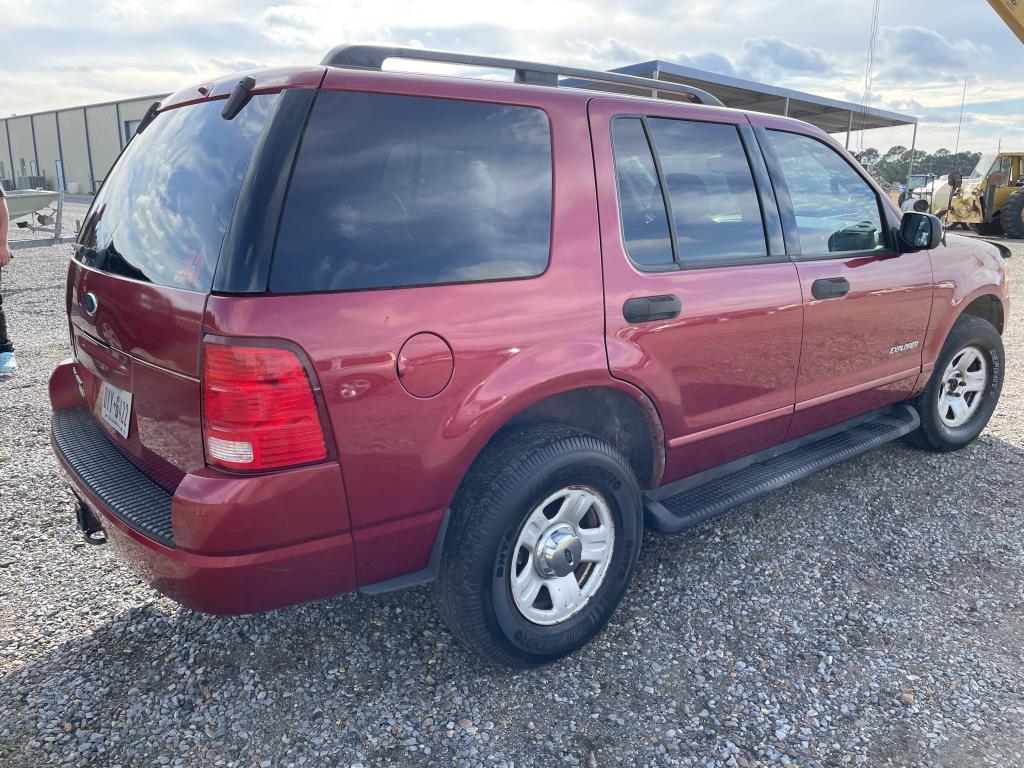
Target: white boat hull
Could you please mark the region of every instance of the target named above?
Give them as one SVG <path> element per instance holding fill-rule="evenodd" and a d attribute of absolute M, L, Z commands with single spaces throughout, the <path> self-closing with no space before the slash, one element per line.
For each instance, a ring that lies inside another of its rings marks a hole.
<path fill-rule="evenodd" d="M 58 199 L 59 193 L 54 191 L 40 190 L 16 190 L 5 193 L 10 218 L 13 220 L 47 208 Z"/>

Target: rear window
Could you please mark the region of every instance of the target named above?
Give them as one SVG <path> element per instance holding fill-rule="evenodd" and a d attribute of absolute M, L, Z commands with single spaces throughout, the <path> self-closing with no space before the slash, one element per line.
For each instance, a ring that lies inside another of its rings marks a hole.
<path fill-rule="evenodd" d="M 253 149 L 264 127 L 277 95 L 257 95 L 231 122 L 221 118 L 222 100 L 169 110 L 157 116 L 151 125 L 129 143 L 97 195 L 82 230 L 77 257 L 88 265 L 115 274 L 160 285 L 202 291 L 209 291 L 227 224 Z"/>
<path fill-rule="evenodd" d="M 551 224 L 552 178 L 550 131 L 545 113 L 533 108 L 433 98 L 349 92 L 325 92 L 318 95 L 297 161 L 283 214 L 271 277 L 271 290 L 278 293 L 349 290 L 523 278 L 542 274 L 548 263 Z"/>

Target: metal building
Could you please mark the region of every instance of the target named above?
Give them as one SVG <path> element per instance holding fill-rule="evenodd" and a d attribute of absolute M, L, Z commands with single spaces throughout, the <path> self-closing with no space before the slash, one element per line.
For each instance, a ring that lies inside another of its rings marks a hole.
<path fill-rule="evenodd" d="M 0 119 L 0 179 L 6 188 L 44 188 L 72 193 L 90 194 L 96 191 L 121 149 L 131 137 L 149 105 L 168 94 L 159 94 L 139 98 L 43 112 Z"/>

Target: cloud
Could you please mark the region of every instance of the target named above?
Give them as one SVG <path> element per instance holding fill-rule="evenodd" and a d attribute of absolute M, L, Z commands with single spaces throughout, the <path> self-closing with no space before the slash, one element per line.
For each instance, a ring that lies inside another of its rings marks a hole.
<path fill-rule="evenodd" d="M 717 52 L 707 51 L 702 53 L 692 54 L 679 54 L 670 60 L 682 65 L 730 76 L 739 76 L 736 65 L 731 58 Z"/>
<path fill-rule="evenodd" d="M 938 32 L 920 26 L 904 25 L 882 28 L 880 35 L 881 51 L 889 68 L 904 68 L 908 75 L 919 79 L 923 76 L 932 77 L 936 74 L 953 75 L 960 79 L 993 52 L 985 45 L 980 46 L 967 39 L 951 41 Z"/>
<path fill-rule="evenodd" d="M 199 0 L 0 0 L 5 42 L 0 52 L 0 110 L 22 113 L 144 94 L 174 91 L 209 78 L 259 66 L 307 65 L 318 62 L 329 48 L 345 42 L 384 42 L 603 69 L 656 59 L 852 101 L 860 102 L 870 17 L 861 4 L 811 0 L 795 4 L 788 0 L 734 0 L 724 14 L 721 3 L 703 0 L 672 4 L 650 0 L 522 0 L 516 3 L 482 3 L 477 0 Z M 919 145 L 936 146 L 956 129 L 964 71 L 971 73 L 962 146 L 1024 142 L 1013 121 L 1024 107 L 1012 101 L 1024 91 L 1024 74 L 1005 64 L 1020 53 L 1020 44 L 992 12 L 950 7 L 922 16 L 920 2 L 885 4 L 872 104 L 922 116 Z M 909 143 L 909 129 L 893 129 L 893 143 Z M 877 144 L 890 140 L 883 130 Z"/>
<path fill-rule="evenodd" d="M 744 38 L 738 55 L 733 58 L 716 51 L 707 51 L 694 54 L 681 53 L 669 58 L 680 64 L 716 73 L 758 81 L 775 81 L 782 77 L 804 75 L 824 75 L 833 71 L 835 65 L 824 52 L 817 48 L 800 46 L 777 37 Z"/>
<path fill-rule="evenodd" d="M 800 46 L 777 37 L 764 37 L 744 40 L 739 60 L 740 66 L 750 72 L 778 72 L 826 74 L 832 69 L 832 64 L 826 54 L 817 48 Z"/>

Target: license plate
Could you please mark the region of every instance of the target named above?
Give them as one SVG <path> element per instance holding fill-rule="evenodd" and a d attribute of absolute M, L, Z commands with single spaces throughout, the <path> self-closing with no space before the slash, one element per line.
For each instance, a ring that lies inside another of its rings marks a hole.
<path fill-rule="evenodd" d="M 100 416 L 123 437 L 128 438 L 131 413 L 132 393 L 125 391 L 104 381 L 101 386 L 100 397 Z"/>

